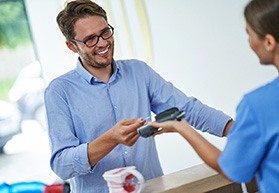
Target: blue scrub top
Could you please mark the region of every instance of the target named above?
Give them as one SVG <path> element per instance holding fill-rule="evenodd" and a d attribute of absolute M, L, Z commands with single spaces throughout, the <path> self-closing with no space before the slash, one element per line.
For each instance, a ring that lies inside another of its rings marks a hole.
<path fill-rule="evenodd" d="M 255 174 L 257 180 L 260 192 L 263 193 L 279 192 L 279 111 L 279 78 L 276 78 L 274 81 L 264 86 L 259 88 L 244 96 L 237 109 L 237 116 L 233 126 L 228 135 L 228 141 L 218 161 L 225 175 L 234 181 L 239 183 L 251 181 Z"/>

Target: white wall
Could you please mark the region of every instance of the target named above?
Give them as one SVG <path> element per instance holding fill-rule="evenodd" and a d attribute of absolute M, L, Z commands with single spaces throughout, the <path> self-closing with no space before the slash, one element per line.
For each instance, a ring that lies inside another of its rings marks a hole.
<path fill-rule="evenodd" d="M 180 89 L 190 96 L 191 95 L 198 98 L 203 102 L 213 107 L 217 108 L 234 117 L 236 107 L 243 94 L 273 79 L 277 75 L 274 67 L 264 67 L 260 65 L 256 56 L 249 48 L 248 39 L 245 30 L 245 24 L 242 12 L 247 0 L 228 1 L 220 0 L 197 0 L 193 1 L 187 0 L 146 0 L 145 2 L 150 24 L 153 49 L 153 62 L 152 66 L 166 79 L 172 82 Z M 60 9 L 60 1 L 30 0 L 26 0 L 30 13 L 30 17 L 33 31 L 36 35 L 35 39 L 38 45 L 40 59 L 42 63 L 47 81 L 65 72 L 74 66 L 73 56 L 67 51 L 55 22 L 56 15 Z M 169 173 L 195 165 L 202 162 L 189 145 L 179 136 L 175 134 L 166 134 L 156 138 L 162 165 L 165 173 Z M 226 140 L 205 134 L 203 135 L 217 146 L 222 149 Z"/>

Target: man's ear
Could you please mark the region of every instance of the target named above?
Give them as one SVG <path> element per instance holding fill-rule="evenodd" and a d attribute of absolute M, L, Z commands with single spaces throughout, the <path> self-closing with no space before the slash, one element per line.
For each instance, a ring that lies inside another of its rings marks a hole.
<path fill-rule="evenodd" d="M 75 53 L 79 52 L 78 51 L 76 45 L 72 42 L 68 40 L 66 40 L 66 44 L 69 49 Z"/>
<path fill-rule="evenodd" d="M 274 50 L 276 47 L 277 43 L 273 35 L 269 34 L 268 34 L 266 35 L 265 36 L 265 42 L 264 44 L 266 45 L 264 45 L 267 51 L 274 51 Z"/>

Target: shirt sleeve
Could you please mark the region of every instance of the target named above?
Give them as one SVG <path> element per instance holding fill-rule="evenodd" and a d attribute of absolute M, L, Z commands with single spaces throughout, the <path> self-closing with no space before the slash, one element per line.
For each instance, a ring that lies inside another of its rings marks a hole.
<path fill-rule="evenodd" d="M 233 126 L 228 136 L 228 140 L 223 152 L 219 158 L 218 162 L 224 173 L 227 177 L 234 181 L 239 183 L 244 182 L 249 182 L 253 178 L 255 174 L 259 164 L 264 154 L 264 138 L 263 129 L 259 128 L 259 125 L 255 115 L 255 113 L 244 97 L 237 109 L 237 116 Z"/>
<path fill-rule="evenodd" d="M 218 136 L 223 136 L 224 129 L 227 124 L 232 118 L 221 111 L 208 106 L 200 101 L 196 98 L 191 96 L 190 97 L 177 88 L 170 82 L 169 82 L 164 79 L 158 74 L 150 68 L 149 73 L 150 77 L 149 84 L 149 90 L 151 103 L 151 107 L 152 111 L 156 114 L 161 112 L 167 109 L 172 107 L 176 107 L 180 109 L 180 110 L 184 110 L 186 115 L 185 118 L 193 127 L 199 130 Z"/>
<path fill-rule="evenodd" d="M 62 95 L 63 91 L 60 93 L 51 88 L 47 88 L 45 92 L 45 102 L 47 114 L 49 132 L 50 144 L 52 153 L 50 162 L 52 170 L 61 178 L 65 180 L 74 177 L 74 176 L 89 173 L 91 169 L 88 159 L 87 147 L 87 143 L 81 143 L 79 139 L 75 136 L 74 127 L 71 119 L 71 115 L 67 105 L 65 105 L 67 102 L 66 98 Z"/>

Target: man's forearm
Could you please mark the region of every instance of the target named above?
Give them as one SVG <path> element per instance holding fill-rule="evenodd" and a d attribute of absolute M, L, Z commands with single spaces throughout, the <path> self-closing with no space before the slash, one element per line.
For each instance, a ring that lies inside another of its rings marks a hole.
<path fill-rule="evenodd" d="M 89 162 L 92 168 L 98 161 L 99 161 L 104 157 L 118 145 L 117 143 L 113 141 L 111 137 L 110 130 L 109 130 L 101 136 L 96 139 L 92 141 L 88 144 L 88 154 Z"/>

